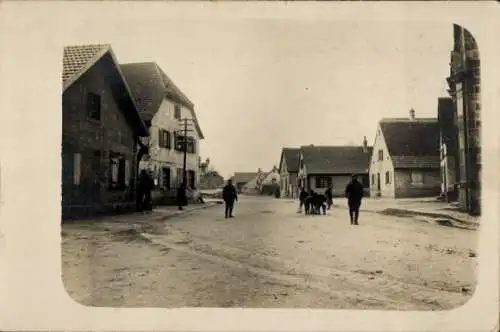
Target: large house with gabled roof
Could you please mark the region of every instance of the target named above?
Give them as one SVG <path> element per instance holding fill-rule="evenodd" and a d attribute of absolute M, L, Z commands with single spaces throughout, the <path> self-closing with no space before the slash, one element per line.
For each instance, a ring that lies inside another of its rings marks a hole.
<path fill-rule="evenodd" d="M 367 145 L 367 141 L 365 136 L 362 146 L 314 146 L 316 145 L 302 146 L 300 149 L 300 153 L 298 179 L 298 186 L 307 188 L 305 190 L 313 190 L 318 193 L 324 193 L 330 184 L 333 188 L 333 195 L 337 197 L 343 197 L 348 183 L 351 179 L 353 175 L 357 176 L 359 181 L 363 184 L 366 189 L 366 194 L 369 195 L 369 187 L 368 176 L 370 159 L 372 152 L 372 148 Z"/>
<path fill-rule="evenodd" d="M 183 165 L 184 151 L 183 146 L 182 119 L 188 119 L 186 172 L 188 195 L 195 196 L 198 189 L 200 179 L 199 164 L 199 142 L 204 137 L 195 112 L 194 105 L 155 62 L 148 62 L 144 63 L 136 63 L 122 64 L 121 68 L 128 83 L 139 109 L 139 114 L 148 127 L 150 135 L 144 142 L 149 148 L 149 152 L 140 162 L 139 168 L 151 171 L 157 189 L 153 192 L 154 196 L 164 195 L 174 197 L 177 189 L 183 181 Z"/>
<path fill-rule="evenodd" d="M 62 93 L 62 207 L 63 219 L 121 208 L 127 209 L 135 207 L 135 199 L 138 156 L 140 152 L 140 137 L 148 136 L 148 131 L 138 112 L 137 106 L 111 46 L 107 44 L 79 45 L 64 47 L 63 56 Z"/>
<path fill-rule="evenodd" d="M 394 198 L 413 197 L 438 196 L 441 191 L 440 154 L 440 128 L 436 118 L 415 118 L 415 110 L 411 109 L 409 118 L 386 118 L 381 120 L 378 125 L 370 165 L 370 187 L 371 195 L 377 197 L 390 197 Z"/>

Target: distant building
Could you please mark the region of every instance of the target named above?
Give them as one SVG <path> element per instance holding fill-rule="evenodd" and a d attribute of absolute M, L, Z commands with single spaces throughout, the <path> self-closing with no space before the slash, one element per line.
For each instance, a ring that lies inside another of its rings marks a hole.
<path fill-rule="evenodd" d="M 148 131 L 140 116 L 133 97 L 110 45 L 79 45 L 65 47 L 63 57 L 62 129 L 62 208 L 63 218 L 108 211 L 119 208 L 130 209 L 135 208 L 137 169 L 139 146 L 139 137 L 148 136 Z"/>
<path fill-rule="evenodd" d="M 258 172 L 235 172 L 233 176 L 231 179 L 238 192 L 242 192 L 243 186 L 253 179 L 257 176 Z"/>
<path fill-rule="evenodd" d="M 362 146 L 316 146 L 312 145 L 300 147 L 300 152 L 298 182 L 298 187 L 304 187 L 308 190 L 313 190 L 319 193 L 324 193 L 330 184 L 333 186 L 333 195 L 339 197 L 343 197 L 346 186 L 351 179 L 352 175 L 357 175 L 360 181 L 367 190 L 368 195 L 369 182 L 368 179 L 370 157 L 373 149 L 367 145 L 366 136 Z"/>
<path fill-rule="evenodd" d="M 257 172 L 255 173 L 254 177 L 250 179 L 247 183 L 245 183 L 241 189 L 241 192 L 247 194 L 251 195 L 255 195 L 260 194 L 260 184 L 267 174 L 267 172 L 261 171 L 263 170 L 259 168 Z"/>
<path fill-rule="evenodd" d="M 476 215 L 481 214 L 481 142 L 480 138 L 481 122 L 481 106 L 480 63 L 478 46 L 470 32 L 458 25 L 453 25 L 454 45 L 451 53 L 450 70 L 450 75 L 447 79 L 449 86 L 449 94 L 453 98 L 457 115 L 457 120 L 459 136 L 458 144 L 459 182 L 459 203 L 462 209 Z"/>
<path fill-rule="evenodd" d="M 279 186 L 280 184 L 280 176 L 278 168 L 274 165 L 271 171 L 265 173 L 260 180 L 258 184 L 259 191 L 262 192 L 263 187 L 271 184 Z"/>
<path fill-rule="evenodd" d="M 283 148 L 281 153 L 279 166 L 278 170 L 280 174 L 281 190 L 281 197 L 294 198 L 298 197 L 298 176 L 300 156 L 300 148 Z"/>
<path fill-rule="evenodd" d="M 437 118 L 415 118 L 415 110 L 411 109 L 409 118 L 394 118 L 382 119 L 378 124 L 370 165 L 370 191 L 372 196 L 376 196 L 399 198 L 403 197 L 438 196 L 441 191 L 440 156 L 440 132 Z"/>
<path fill-rule="evenodd" d="M 440 129 L 440 148 L 441 182 L 441 196 L 447 201 L 454 201 L 458 199 L 458 191 L 460 180 L 459 174 L 458 147 L 458 130 L 455 106 L 451 98 L 438 98 L 438 121 Z"/>

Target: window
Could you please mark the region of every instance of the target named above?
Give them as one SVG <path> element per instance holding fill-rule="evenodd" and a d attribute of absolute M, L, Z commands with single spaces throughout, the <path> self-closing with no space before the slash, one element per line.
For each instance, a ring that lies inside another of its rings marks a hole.
<path fill-rule="evenodd" d="M 381 149 L 379 150 L 378 151 L 378 161 L 383 161 L 383 150 Z"/>
<path fill-rule="evenodd" d="M 371 177 L 371 182 L 373 186 L 375 183 L 375 174 L 372 174 Z"/>
<path fill-rule="evenodd" d="M 169 131 L 163 129 L 159 129 L 158 137 L 159 141 L 159 147 L 161 148 L 172 149 L 171 134 Z"/>
<path fill-rule="evenodd" d="M 386 171 L 385 176 L 385 184 L 389 184 L 391 183 L 390 178 L 390 172 L 388 171 Z"/>
<path fill-rule="evenodd" d="M 174 107 L 174 118 L 179 120 L 180 118 L 181 120 L 181 106 L 178 104 L 177 103 Z"/>
<path fill-rule="evenodd" d="M 187 153 L 189 153 L 194 154 L 196 151 L 196 142 L 194 138 L 192 137 L 187 137 Z"/>
<path fill-rule="evenodd" d="M 315 178 L 316 180 L 315 188 L 327 188 L 332 183 L 332 179 L 331 177 L 323 176 L 319 176 Z"/>
<path fill-rule="evenodd" d="M 423 184 L 424 180 L 423 177 L 423 173 L 419 171 L 413 170 L 411 170 L 410 173 L 411 180 L 412 184 Z"/>
<path fill-rule="evenodd" d="M 126 175 L 126 162 L 125 158 L 121 155 L 116 153 L 110 152 L 110 172 L 109 185 L 110 189 L 124 189 L 128 181 L 128 177 Z"/>
<path fill-rule="evenodd" d="M 87 109 L 87 114 L 89 118 L 99 121 L 101 118 L 101 96 L 97 94 L 93 93 L 88 93 L 87 96 L 87 101 L 86 105 Z"/>
<path fill-rule="evenodd" d="M 162 175 L 161 181 L 161 185 L 162 187 L 170 189 L 170 184 L 171 186 L 170 179 L 170 168 L 164 167 L 161 170 L 161 177 Z"/>
<path fill-rule="evenodd" d="M 175 150 L 178 151 L 184 151 L 183 140 L 184 142 L 184 137 L 178 133 L 175 133 L 174 140 Z"/>

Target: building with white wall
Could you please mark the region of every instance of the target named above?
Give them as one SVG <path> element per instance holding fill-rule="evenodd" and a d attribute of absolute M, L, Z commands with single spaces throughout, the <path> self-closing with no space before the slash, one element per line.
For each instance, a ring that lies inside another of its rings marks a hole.
<path fill-rule="evenodd" d="M 149 147 L 149 153 L 139 162 L 139 169 L 146 169 L 152 172 L 157 191 L 170 196 L 174 196 L 183 179 L 183 164 L 184 154 L 182 140 L 183 119 L 188 119 L 186 171 L 188 191 L 195 194 L 198 189 L 200 175 L 199 170 L 199 143 L 204 137 L 197 119 L 193 104 L 155 62 L 139 63 L 122 64 L 121 68 L 134 96 L 142 118 L 148 127 L 150 135 L 144 143 Z"/>

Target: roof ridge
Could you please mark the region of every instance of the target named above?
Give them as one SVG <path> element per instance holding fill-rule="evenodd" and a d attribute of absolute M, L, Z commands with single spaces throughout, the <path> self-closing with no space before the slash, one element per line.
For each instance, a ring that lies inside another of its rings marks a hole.
<path fill-rule="evenodd" d="M 143 62 L 134 62 L 120 63 L 121 66 L 136 65 L 154 64 L 156 65 L 156 62 L 154 61 L 145 61 Z"/>

